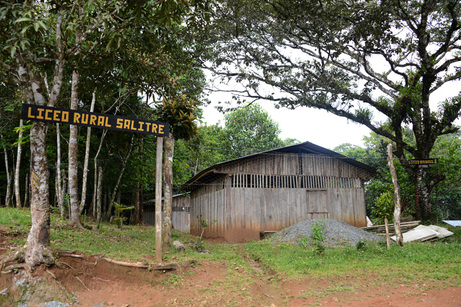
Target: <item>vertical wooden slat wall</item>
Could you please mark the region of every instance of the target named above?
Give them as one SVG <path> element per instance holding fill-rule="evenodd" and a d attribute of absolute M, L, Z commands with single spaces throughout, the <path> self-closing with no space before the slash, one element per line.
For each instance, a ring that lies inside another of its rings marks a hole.
<path fill-rule="evenodd" d="M 189 232 L 190 228 L 190 198 L 186 195 L 175 196 L 173 201 L 172 220 L 173 228 L 182 232 Z"/>
<path fill-rule="evenodd" d="M 239 242 L 259 239 L 261 233 L 269 231 L 277 231 L 304 220 L 314 218 L 329 218 L 341 220 L 358 227 L 366 225 L 364 190 L 361 169 L 339 159 L 328 156 L 312 154 L 289 154 L 278 153 L 267 155 L 260 155 L 250 159 L 244 159 L 216 168 L 215 173 L 227 174 L 193 191 L 190 200 L 190 233 L 200 235 L 201 230 L 197 216 L 201 215 L 203 219 L 216 222 L 206 229 L 204 236 L 210 238 L 217 237 L 224 238 L 230 242 Z"/>

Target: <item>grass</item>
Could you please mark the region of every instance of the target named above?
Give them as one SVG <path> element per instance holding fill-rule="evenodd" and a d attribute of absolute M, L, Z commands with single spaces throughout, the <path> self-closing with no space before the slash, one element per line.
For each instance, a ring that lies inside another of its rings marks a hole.
<path fill-rule="evenodd" d="M 441 285 L 461 286 L 461 229 L 443 225 L 456 234 L 451 237 L 431 243 L 408 243 L 402 248 L 394 244 L 389 251 L 384 244 L 366 245 L 360 248 L 350 247 L 327 248 L 322 254 L 316 254 L 308 247 L 302 247 L 285 244 L 273 244 L 269 241 L 261 241 L 242 244 L 211 244 L 205 240 L 205 248 L 209 250 L 209 254 L 198 253 L 189 247 L 185 253 L 167 252 L 164 257 L 165 261 L 175 261 L 180 262 L 194 259 L 200 261 L 216 261 L 225 263 L 227 267 L 226 286 L 237 290 L 251 286 L 252 281 L 251 277 L 262 273 L 274 277 L 272 282 L 310 278 L 325 281 L 333 279 L 348 280 L 348 289 L 338 288 L 331 288 L 332 292 L 347 291 L 360 286 L 361 276 L 377 276 L 376 285 L 385 284 L 415 282 L 427 284 L 431 282 Z M 125 226 L 119 230 L 115 225 L 103 224 L 100 230 L 94 231 L 76 229 L 68 226 L 66 221 L 53 214 L 51 220 L 51 247 L 76 250 L 89 254 L 103 254 L 113 259 L 152 262 L 155 254 L 155 228 L 148 226 Z M 26 209 L 0 208 L 0 224 L 3 231 L 19 234 L 11 237 L 12 243 L 18 246 L 24 244 L 30 225 L 30 212 Z M 173 240 L 184 242 L 196 242 L 197 238 L 174 231 Z M 173 274 L 167 284 L 174 285 L 183 279 Z M 257 270 L 254 266 L 254 262 L 259 265 Z M 312 295 L 307 292 L 303 295 Z"/>
<path fill-rule="evenodd" d="M 275 245 L 268 242 L 260 242 L 243 245 L 247 252 L 255 259 L 264 264 L 266 268 L 277 272 L 285 277 L 296 278 L 302 278 L 306 275 L 322 278 L 342 278 L 367 274 L 377 274 L 393 280 L 400 280 L 429 279 L 434 281 L 441 280 L 455 280 L 459 286 L 460 282 L 457 277 L 461 275 L 461 246 L 459 242 L 414 243 L 408 243 L 402 248 L 394 244 L 389 251 L 383 244 L 367 245 L 365 249 L 358 250 L 354 247 L 346 247 L 328 248 L 322 255 L 315 255 L 312 251 L 289 245 Z"/>

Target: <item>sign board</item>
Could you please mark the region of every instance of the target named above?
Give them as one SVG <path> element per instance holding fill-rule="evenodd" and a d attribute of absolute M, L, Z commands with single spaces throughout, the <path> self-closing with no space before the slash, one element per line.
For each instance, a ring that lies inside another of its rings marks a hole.
<path fill-rule="evenodd" d="M 438 160 L 437 158 L 430 158 L 428 159 L 413 159 L 407 160 L 409 165 L 424 165 L 433 164 L 437 164 Z"/>
<path fill-rule="evenodd" d="M 43 106 L 24 104 L 23 103 L 21 113 L 21 119 L 55 123 L 61 123 L 105 129 L 156 135 L 168 137 L 169 133 L 169 124 L 152 121 L 148 121 L 113 115 L 66 109 L 61 109 Z"/>

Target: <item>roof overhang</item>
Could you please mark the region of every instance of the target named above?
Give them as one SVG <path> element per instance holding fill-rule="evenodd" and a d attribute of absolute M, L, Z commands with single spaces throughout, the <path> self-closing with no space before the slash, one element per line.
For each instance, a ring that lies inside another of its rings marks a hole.
<path fill-rule="evenodd" d="M 225 166 L 236 162 L 254 158 L 261 155 L 272 153 L 315 154 L 328 156 L 334 158 L 341 159 L 341 160 L 365 171 L 369 175 L 366 177 L 371 178 L 376 173 L 375 169 L 367 165 L 356 160 L 309 142 L 306 142 L 289 146 L 266 151 L 253 154 L 219 163 L 205 169 L 198 173 L 182 185 L 183 190 L 187 190 L 192 189 L 192 186 L 205 184 L 219 177 L 228 175 L 219 172 L 219 169 Z"/>

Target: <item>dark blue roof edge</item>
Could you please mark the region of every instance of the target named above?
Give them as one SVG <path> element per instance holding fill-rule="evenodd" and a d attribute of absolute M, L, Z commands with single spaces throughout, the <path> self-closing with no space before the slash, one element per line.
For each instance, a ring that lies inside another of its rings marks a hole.
<path fill-rule="evenodd" d="M 256 156 L 276 152 L 292 152 L 293 149 L 300 149 L 311 152 L 323 154 L 331 157 L 338 158 L 343 160 L 347 163 L 351 164 L 368 172 L 372 175 L 376 173 L 376 169 L 361 162 L 315 144 L 306 141 L 302 143 L 256 153 L 238 158 L 221 162 L 213 165 L 201 171 L 195 175 L 185 183 L 182 185 L 183 189 L 187 190 L 187 187 L 192 185 L 196 181 L 210 173 L 217 167 L 233 163 L 237 161 L 242 160 L 248 159 Z"/>

